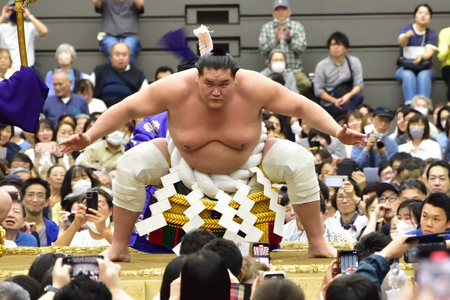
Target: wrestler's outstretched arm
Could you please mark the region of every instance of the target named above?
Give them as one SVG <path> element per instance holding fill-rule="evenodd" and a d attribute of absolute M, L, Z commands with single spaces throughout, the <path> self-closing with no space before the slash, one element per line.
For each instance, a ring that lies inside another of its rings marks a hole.
<path fill-rule="evenodd" d="M 297 117 L 305 120 L 314 128 L 337 138 L 344 144 L 353 145 L 360 147 L 367 144 L 366 136 L 347 128 L 347 126 L 341 127 L 321 106 L 301 95 L 291 91 L 279 84 L 259 74 L 252 77 L 258 76 L 258 84 L 263 92 L 260 99 L 264 99 L 263 108 L 269 111 L 285 115 Z M 259 90 L 255 88 L 254 90 Z"/>
<path fill-rule="evenodd" d="M 166 104 L 172 102 L 172 98 L 176 98 L 176 91 L 173 86 L 180 86 L 183 79 L 179 78 L 179 74 L 172 74 L 176 76 L 167 77 L 167 79 L 157 81 L 144 89 L 126 98 L 120 102 L 106 110 L 86 133 L 78 133 L 70 137 L 66 140 L 60 143 L 62 147 L 61 152 L 68 155 L 74 151 L 78 151 L 83 149 L 93 142 L 123 127 L 130 120 L 138 118 L 144 118 L 161 113 L 167 110 Z"/>

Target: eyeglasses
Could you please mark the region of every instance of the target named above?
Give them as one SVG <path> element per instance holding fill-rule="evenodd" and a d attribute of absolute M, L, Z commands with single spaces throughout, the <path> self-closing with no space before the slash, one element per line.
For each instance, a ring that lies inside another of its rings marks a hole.
<path fill-rule="evenodd" d="M 395 202 L 398 198 L 398 196 L 396 195 L 392 195 L 388 197 L 384 196 L 382 196 L 378 198 L 378 203 L 383 203 L 387 201 L 385 200 L 389 200 L 390 203 Z"/>
<path fill-rule="evenodd" d="M 338 195 L 336 198 L 337 201 L 342 201 L 347 198 L 346 196 L 342 195 Z"/>
<path fill-rule="evenodd" d="M 36 193 L 32 192 L 27 192 L 25 195 L 26 198 L 33 198 L 37 197 L 38 200 L 45 200 L 45 196 L 46 196 L 45 194 L 40 192 Z"/>

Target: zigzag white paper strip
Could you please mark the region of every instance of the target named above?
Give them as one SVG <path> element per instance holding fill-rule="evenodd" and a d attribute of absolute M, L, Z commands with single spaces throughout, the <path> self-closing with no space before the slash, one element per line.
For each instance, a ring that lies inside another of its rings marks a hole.
<path fill-rule="evenodd" d="M 252 242 L 258 242 L 263 234 L 263 231 L 262 231 L 255 227 L 251 227 L 251 228 L 247 234 L 245 238 L 247 241 Z"/>
<path fill-rule="evenodd" d="M 197 185 L 197 188 L 191 191 L 185 198 L 190 204 L 191 205 L 193 205 L 201 199 L 204 195 L 199 187 Z"/>
<path fill-rule="evenodd" d="M 179 171 L 176 171 L 176 172 L 168 174 L 162 177 L 161 176 L 161 181 L 163 185 L 163 186 L 167 187 L 165 186 L 173 185 L 173 184 L 178 182 L 181 181 L 179 173 Z"/>
<path fill-rule="evenodd" d="M 243 219 L 245 219 L 250 212 L 255 203 L 255 202 L 248 198 L 246 198 L 238 209 L 236 214 Z"/>
<path fill-rule="evenodd" d="M 205 208 L 204 204 L 200 201 L 197 201 L 194 205 L 192 205 L 187 209 L 184 212 L 184 214 L 189 218 L 187 219 L 191 220 L 196 216 L 200 214 Z"/>
<path fill-rule="evenodd" d="M 157 201 L 161 200 L 166 199 L 176 194 L 177 193 L 175 188 L 172 184 L 168 186 L 158 190 L 155 193 L 155 197 L 159 200 Z"/>
<path fill-rule="evenodd" d="M 257 218 L 254 214 L 250 213 L 249 213 L 243 221 L 241 225 L 240 230 L 246 234 L 248 234 L 248 233 L 253 226 L 257 220 Z"/>
<path fill-rule="evenodd" d="M 184 225 L 182 228 L 186 233 L 191 232 L 189 231 L 197 229 L 200 227 L 205 223 L 200 216 L 197 215 L 197 216 Z"/>
<path fill-rule="evenodd" d="M 152 213 L 152 215 L 157 215 L 171 208 L 170 202 L 168 199 L 164 199 L 164 200 L 159 201 L 149 206 Z"/>
<path fill-rule="evenodd" d="M 155 215 L 137 223 L 135 225 L 139 235 L 142 236 L 148 233 L 156 230 L 167 225 L 167 223 L 165 219 L 163 214 L 157 214 L 159 215 Z"/>

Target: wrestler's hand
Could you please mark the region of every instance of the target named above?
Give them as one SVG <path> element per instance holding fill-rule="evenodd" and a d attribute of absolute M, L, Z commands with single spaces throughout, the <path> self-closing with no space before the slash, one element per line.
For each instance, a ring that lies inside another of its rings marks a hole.
<path fill-rule="evenodd" d="M 88 134 L 80 132 L 70 137 L 66 140 L 60 143 L 62 147 L 60 151 L 63 154 L 70 154 L 74 151 L 78 151 L 83 149 L 87 147 L 91 142 L 91 138 Z"/>
<path fill-rule="evenodd" d="M 342 128 L 337 131 L 335 135 L 339 139 L 341 143 L 349 145 L 354 145 L 360 148 L 363 146 L 367 145 L 367 140 L 365 139 L 366 135 L 359 133 L 348 128 L 346 124 L 344 124 Z"/>

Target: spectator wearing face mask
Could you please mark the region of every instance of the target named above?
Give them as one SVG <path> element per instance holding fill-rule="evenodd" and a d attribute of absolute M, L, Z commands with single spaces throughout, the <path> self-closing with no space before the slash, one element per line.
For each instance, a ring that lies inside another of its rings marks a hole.
<path fill-rule="evenodd" d="M 108 135 L 105 139 L 93 144 L 86 148 L 84 152 L 77 158 L 77 164 L 88 166 L 92 164 L 98 164 L 105 168 L 114 166 L 118 158 L 124 154 L 125 150 L 125 146 L 128 142 L 130 136 L 134 129 L 134 127 L 131 123 L 127 123 L 124 127 Z"/>
<path fill-rule="evenodd" d="M 284 86 L 292 91 L 297 93 L 299 92 L 297 88 L 295 79 L 294 74 L 290 71 L 286 71 L 286 59 L 285 55 L 283 51 L 279 49 L 273 49 L 270 53 L 268 58 L 269 62 L 268 66 L 262 71 L 260 73 L 265 76 L 268 76 L 273 73 L 277 73 L 283 76 L 284 82 Z"/>
<path fill-rule="evenodd" d="M 418 95 L 414 96 L 411 102 L 410 107 L 419 112 L 423 115 L 427 117 L 428 117 L 429 113 L 433 111 L 433 106 L 432 101 L 429 97 L 422 95 Z M 438 140 L 438 135 L 439 133 L 436 127 L 432 122 L 428 121 L 430 129 L 430 135 L 434 140 Z M 410 120 L 404 120 L 408 122 Z"/>
<path fill-rule="evenodd" d="M 442 157 L 441 149 L 438 143 L 430 139 L 430 129 L 428 120 L 426 116 L 421 114 L 415 114 L 409 121 L 407 127 L 406 134 L 407 132 L 407 143 L 399 146 L 399 151 L 409 153 L 414 157 L 420 158 L 424 160 L 430 158 L 441 159 Z"/>

